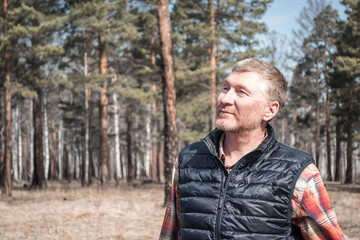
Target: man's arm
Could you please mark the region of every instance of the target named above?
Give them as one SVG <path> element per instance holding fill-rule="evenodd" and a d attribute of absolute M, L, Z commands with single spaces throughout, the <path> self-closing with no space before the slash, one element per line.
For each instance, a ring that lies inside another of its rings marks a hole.
<path fill-rule="evenodd" d="M 329 196 L 326 190 L 319 171 L 314 164 L 310 164 L 302 173 L 297 181 L 291 203 L 291 213 L 292 223 L 300 227 L 304 239 L 308 239 L 315 240 L 320 239 L 329 240 L 334 239 L 338 240 L 343 239 L 348 239 L 344 234 L 338 224 L 337 221 L 334 209 Z"/>
<path fill-rule="evenodd" d="M 178 206 L 178 193 L 177 189 L 178 177 L 177 160 L 176 159 L 176 163 L 173 168 L 172 185 L 171 191 L 167 206 L 160 235 L 159 240 L 173 240 L 177 239 L 180 226 Z"/>

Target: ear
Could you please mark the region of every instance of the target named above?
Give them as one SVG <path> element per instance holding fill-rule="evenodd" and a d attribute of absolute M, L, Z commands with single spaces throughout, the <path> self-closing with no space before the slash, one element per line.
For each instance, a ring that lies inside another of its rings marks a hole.
<path fill-rule="evenodd" d="M 279 102 L 275 101 L 270 101 L 267 105 L 265 111 L 265 113 L 263 119 L 265 122 L 269 122 L 271 119 L 275 117 L 278 112 L 280 107 Z"/>

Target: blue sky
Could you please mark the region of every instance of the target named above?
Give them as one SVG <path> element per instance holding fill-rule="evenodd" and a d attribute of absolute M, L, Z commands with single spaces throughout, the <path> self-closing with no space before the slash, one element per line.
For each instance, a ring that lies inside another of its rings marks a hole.
<path fill-rule="evenodd" d="M 267 24 L 270 32 L 274 30 L 285 36 L 290 40 L 292 36 L 292 29 L 296 30 L 299 26 L 296 20 L 304 6 L 305 6 L 308 0 L 274 0 L 267 11 L 263 17 L 263 21 Z M 340 4 L 340 0 L 333 0 L 329 1 L 334 9 L 337 9 L 341 17 L 344 15 L 344 5 Z"/>
<path fill-rule="evenodd" d="M 299 16 L 301 11 L 307 4 L 307 0 L 274 0 L 274 1 L 266 12 L 262 19 L 263 22 L 267 25 L 269 32 L 275 31 L 282 36 L 285 36 L 287 40 L 287 43 L 283 42 L 279 42 L 278 44 L 286 44 L 279 47 L 286 50 L 286 52 L 291 51 L 291 47 L 288 43 L 293 39 L 293 30 L 299 29 L 300 27 L 296 20 Z M 279 58 L 277 58 L 277 66 L 283 73 L 288 80 L 290 80 L 292 75 L 292 71 L 287 68 L 292 66 L 296 63 L 289 61 L 285 56 L 285 52 L 280 52 Z M 341 3 L 340 5 L 340 0 L 328 0 L 328 1 L 334 9 L 337 9 L 339 14 L 343 20 L 345 15 L 344 12 L 345 8 Z"/>

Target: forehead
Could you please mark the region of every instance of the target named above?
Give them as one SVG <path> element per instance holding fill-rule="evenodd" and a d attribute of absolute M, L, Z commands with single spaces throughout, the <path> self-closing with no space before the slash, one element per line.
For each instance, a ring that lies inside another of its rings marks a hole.
<path fill-rule="evenodd" d="M 235 88 L 244 88 L 248 90 L 249 91 L 259 91 L 264 94 L 265 94 L 268 88 L 267 83 L 268 85 L 267 81 L 263 80 L 259 74 L 255 72 L 239 72 L 241 73 L 234 72 L 236 73 L 232 73 L 224 80 L 224 84 L 228 84 Z"/>

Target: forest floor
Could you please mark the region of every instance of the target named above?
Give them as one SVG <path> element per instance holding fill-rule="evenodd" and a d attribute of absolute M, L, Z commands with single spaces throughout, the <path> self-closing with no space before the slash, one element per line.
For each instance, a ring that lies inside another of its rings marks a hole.
<path fill-rule="evenodd" d="M 135 240 L 158 239 L 165 209 L 163 205 L 163 185 L 150 183 L 129 186 L 125 184 L 116 185 L 112 183 L 105 189 L 99 187 L 94 184 L 90 187 L 82 188 L 79 182 L 66 183 L 49 182 L 47 190 L 26 190 L 14 187 L 12 197 L 0 196 L 0 239 L 15 239 L 62 239 L 66 240 L 77 239 L 114 239 Z M 329 185 L 329 193 L 333 202 L 339 223 L 345 234 L 353 240 L 360 240 L 360 192 L 347 189 L 341 192 L 341 185 Z"/>

